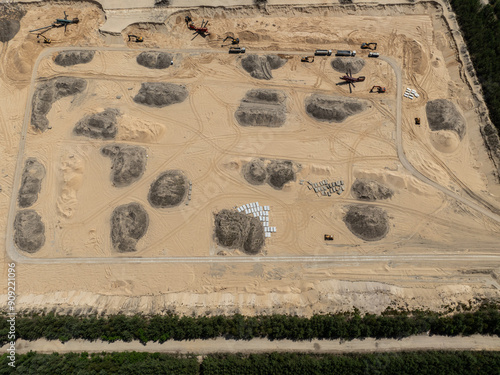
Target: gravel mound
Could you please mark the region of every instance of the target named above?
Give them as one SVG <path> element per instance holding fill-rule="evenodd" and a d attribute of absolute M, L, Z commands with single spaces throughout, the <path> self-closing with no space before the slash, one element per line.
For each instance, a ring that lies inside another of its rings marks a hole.
<path fill-rule="evenodd" d="M 357 179 L 353 184 L 351 190 L 352 193 L 355 198 L 360 200 L 371 201 L 389 199 L 393 196 L 394 192 L 390 189 L 382 185 L 377 182 L 372 180 L 362 179 Z"/>
<path fill-rule="evenodd" d="M 338 57 L 333 59 L 331 63 L 332 68 L 337 71 L 342 73 L 346 73 L 350 70 L 352 74 L 356 74 L 361 71 L 365 64 L 365 60 L 361 58 L 357 57 Z"/>
<path fill-rule="evenodd" d="M 310 116 L 319 121 L 334 122 L 341 123 L 348 117 L 361 112 L 365 109 L 366 106 L 364 102 L 354 99 L 342 97 L 330 96 L 317 94 L 313 94 L 305 100 L 306 111 Z"/>
<path fill-rule="evenodd" d="M 123 145 L 114 144 L 112 145 L 107 145 L 100 150 L 102 154 L 111 158 L 112 160 L 112 174 L 111 178 L 112 182 L 115 187 L 122 187 L 127 186 L 140 179 L 146 168 L 147 156 L 145 148 L 139 146 Z"/>
<path fill-rule="evenodd" d="M 101 112 L 85 116 L 75 126 L 73 130 L 75 134 L 92 138 L 101 139 L 113 139 L 117 132 L 116 124 L 117 122 L 117 115 L 120 115 L 120 110 L 108 108 Z"/>
<path fill-rule="evenodd" d="M 22 210 L 17 213 L 14 222 L 14 241 L 17 247 L 21 250 L 30 253 L 34 253 L 41 249 L 45 242 L 45 226 L 41 219 L 40 215 L 34 210 Z"/>
<path fill-rule="evenodd" d="M 83 79 L 70 77 L 59 77 L 45 82 L 38 85 L 33 96 L 32 103 L 32 108 L 31 123 L 34 128 L 43 131 L 47 130 L 49 123 L 46 117 L 47 114 L 50 110 L 53 103 L 61 98 L 83 92 L 87 85 L 87 81 Z"/>
<path fill-rule="evenodd" d="M 138 64 L 146 67 L 152 69 L 163 69 L 167 68 L 171 66 L 171 62 L 173 59 L 173 55 L 163 52 L 147 51 L 141 53 L 137 56 L 136 60 Z"/>
<path fill-rule="evenodd" d="M 34 158 L 28 158 L 25 163 L 23 172 L 21 185 L 18 196 L 18 203 L 19 207 L 24 208 L 29 207 L 37 201 L 38 195 L 41 189 L 41 185 L 42 181 L 45 176 L 46 172 L 45 167 Z"/>
<path fill-rule="evenodd" d="M 76 51 L 64 51 L 59 53 L 54 60 L 56 64 L 64 67 L 69 66 L 80 64 L 85 64 L 91 62 L 94 56 L 95 51 L 91 50 L 85 51 L 78 50 Z"/>
<path fill-rule="evenodd" d="M 426 105 L 426 113 L 429 126 L 432 131 L 449 130 L 456 132 L 462 141 L 466 131 L 465 120 L 458 111 L 453 103 L 445 99 L 435 99 L 437 100 L 428 101 Z"/>
<path fill-rule="evenodd" d="M 188 97 L 188 90 L 183 86 L 169 83 L 157 82 L 152 82 L 148 83 L 142 83 L 141 88 L 138 93 L 134 98 L 134 102 L 154 107 L 163 107 L 182 102 Z"/>
<path fill-rule="evenodd" d="M 266 181 L 268 177 L 266 167 L 263 159 L 254 159 L 243 166 L 242 172 L 244 177 L 250 184 L 255 185 L 261 185 Z"/>
<path fill-rule="evenodd" d="M 253 78 L 260 79 L 268 80 L 272 79 L 271 69 L 272 70 L 278 69 L 284 65 L 287 61 L 286 59 L 283 59 L 276 55 L 259 56 L 254 54 L 250 54 L 241 60 L 242 66 Z"/>
<path fill-rule="evenodd" d="M 0 42 L 7 42 L 14 38 L 15 36 L 18 32 L 20 28 L 20 23 L 18 20 L 12 19 L 0 18 Z"/>
<path fill-rule="evenodd" d="M 266 182 L 272 187 L 278 189 L 282 189 L 285 184 L 296 179 L 296 167 L 292 161 L 284 160 L 253 159 L 242 167 L 242 174 L 246 181 L 253 185 L 260 185 Z"/>
<path fill-rule="evenodd" d="M 235 116 L 239 124 L 243 126 L 255 126 L 278 127 L 282 126 L 285 122 L 286 118 L 286 105 L 285 101 L 286 97 L 282 91 L 263 89 L 255 89 L 247 92 L 235 114 Z"/>
<path fill-rule="evenodd" d="M 148 196 L 148 200 L 153 207 L 158 208 L 164 208 L 177 206 L 185 199 L 188 189 L 188 179 L 181 171 L 175 170 L 163 172 L 151 185 Z"/>
<path fill-rule="evenodd" d="M 383 239 L 387 234 L 389 230 L 389 220 L 386 211 L 379 207 L 360 205 L 355 206 L 351 206 L 343 219 L 347 227 L 354 235 L 363 240 L 368 241 L 375 241 Z"/>
<path fill-rule="evenodd" d="M 220 245 L 229 248 L 239 249 L 249 255 L 254 255 L 259 253 L 263 246 L 265 241 L 264 228 L 258 219 L 254 217 L 250 217 L 242 213 L 230 210 L 223 210 L 215 214 L 215 237 Z"/>
<path fill-rule="evenodd" d="M 141 205 L 137 203 L 132 203 L 128 204 L 122 205 L 114 209 L 111 218 L 111 236 L 113 247 L 117 252 L 131 252 L 136 251 L 136 244 L 146 233 L 149 223 L 149 218 L 147 213 Z"/>

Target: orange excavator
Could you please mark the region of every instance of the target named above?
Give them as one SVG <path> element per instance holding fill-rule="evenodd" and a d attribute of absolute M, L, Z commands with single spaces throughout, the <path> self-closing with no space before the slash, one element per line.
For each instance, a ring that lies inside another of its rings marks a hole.
<path fill-rule="evenodd" d="M 375 89 L 377 90 L 375 92 L 380 93 L 384 93 L 386 92 L 386 88 L 385 87 L 377 86 L 373 86 L 370 91 L 370 93 L 374 92 Z"/>

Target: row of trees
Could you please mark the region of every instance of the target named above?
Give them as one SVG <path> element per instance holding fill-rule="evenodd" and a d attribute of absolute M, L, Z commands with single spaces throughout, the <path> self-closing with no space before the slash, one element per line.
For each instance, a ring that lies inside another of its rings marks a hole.
<path fill-rule="evenodd" d="M 450 352 L 428 351 L 424 352 L 380 353 L 337 355 L 323 355 L 288 353 L 279 353 L 244 355 L 240 354 L 230 355 L 207 355 L 200 364 L 194 356 L 178 356 L 156 353 L 143 353 L 133 352 L 121 353 L 81 354 L 71 353 L 63 355 L 55 354 L 48 355 L 31 352 L 27 354 L 17 356 L 15 369 L 9 367 L 6 353 L 0 357 L 0 375 L 13 373 L 45 375 L 62 374 L 69 375 L 74 374 L 97 375 L 111 374 L 142 375 L 173 374 L 177 375 L 188 374 L 214 375 L 225 374 L 248 374 L 296 374 L 307 375 L 311 374 L 366 375 L 386 374 L 409 375 L 423 374 L 428 375 L 451 375 L 460 374 L 469 375 L 498 374 L 500 370 L 500 352 Z"/>
<path fill-rule="evenodd" d="M 133 316 L 117 315 L 105 317 L 56 315 L 52 313 L 46 314 L 18 315 L 16 319 L 16 337 L 28 340 L 44 339 L 66 341 L 72 339 L 101 340 L 110 342 L 140 340 L 143 344 L 152 341 L 161 343 L 171 339 L 178 340 L 203 339 L 222 337 L 241 339 L 263 338 L 300 340 L 319 339 L 352 339 L 369 337 L 380 338 L 401 338 L 428 332 L 432 335 L 459 335 L 486 334 L 500 336 L 500 312 L 497 305 L 484 304 L 477 311 L 456 313 L 451 316 L 428 311 L 401 312 L 389 311 L 380 315 L 361 315 L 358 311 L 346 313 L 313 316 L 309 318 L 285 315 L 246 317 L 238 314 L 230 316 L 194 317 L 172 315 L 158 316 Z M 7 319 L 0 319 L 0 336 L 4 345 L 7 340 L 8 324 Z"/>

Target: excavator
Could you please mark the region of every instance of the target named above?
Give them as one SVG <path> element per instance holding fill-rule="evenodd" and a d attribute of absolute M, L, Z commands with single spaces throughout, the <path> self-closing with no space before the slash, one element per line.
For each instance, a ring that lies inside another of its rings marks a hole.
<path fill-rule="evenodd" d="M 223 41 L 224 44 L 226 40 L 230 39 L 231 45 L 239 45 L 239 38 L 235 38 L 230 36 L 227 36 Z M 225 44 L 221 45 L 223 47 L 224 45 Z"/>
<path fill-rule="evenodd" d="M 326 241 L 329 240 L 327 241 L 332 241 L 334 240 L 334 236 L 332 235 L 325 234 L 324 236 L 324 240 Z"/>
<path fill-rule="evenodd" d="M 41 38 L 39 37 L 43 38 L 43 43 L 46 44 L 51 44 L 52 40 L 49 38 L 48 38 L 41 33 L 38 33 L 37 35 L 37 39 Z M 40 42 L 39 40 L 38 42 Z"/>
<path fill-rule="evenodd" d="M 375 88 L 377 93 L 384 93 L 386 92 L 386 88 L 385 87 L 377 86 L 373 86 L 370 91 L 370 93 L 374 92 Z"/>
<path fill-rule="evenodd" d="M 362 43 L 361 48 L 361 49 L 365 49 L 376 50 L 377 46 L 377 43 L 373 42 L 369 42 L 371 43 Z"/>
<path fill-rule="evenodd" d="M 128 36 L 128 41 L 131 42 L 129 41 L 134 41 L 138 43 L 143 42 L 144 40 L 144 38 L 140 36 L 136 36 L 136 35 L 131 34 L 129 35 Z"/>
<path fill-rule="evenodd" d="M 305 62 L 312 63 L 314 62 L 314 56 L 306 56 L 301 58 L 301 62 Z"/>
<path fill-rule="evenodd" d="M 420 118 L 416 117 L 415 119 L 415 123 L 416 125 L 420 125 Z"/>

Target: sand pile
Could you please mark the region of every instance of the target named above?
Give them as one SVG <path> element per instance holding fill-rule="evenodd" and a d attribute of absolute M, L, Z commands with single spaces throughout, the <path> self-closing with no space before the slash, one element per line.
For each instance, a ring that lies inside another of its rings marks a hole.
<path fill-rule="evenodd" d="M 139 239 L 143 237 L 147 230 L 149 223 L 149 218 L 147 213 L 141 205 L 137 203 L 130 203 L 118 207 L 113 211 L 111 219 L 111 236 L 113 248 L 119 252 L 129 252 L 136 251 L 136 245 Z"/>
<path fill-rule="evenodd" d="M 253 78 L 260 79 L 270 80 L 272 77 L 271 70 L 278 69 L 284 65 L 287 61 L 286 59 L 283 59 L 276 55 L 260 56 L 253 54 L 247 56 L 241 60 L 242 66 Z"/>
<path fill-rule="evenodd" d="M 102 154 L 111 158 L 112 160 L 112 172 L 111 179 L 114 187 L 119 187 L 128 186 L 141 178 L 146 168 L 147 156 L 145 147 L 113 144 L 105 146 L 101 150 Z"/>
<path fill-rule="evenodd" d="M 157 82 L 152 82 L 148 83 L 142 83 L 138 94 L 132 99 L 137 103 L 155 107 L 162 107 L 182 102 L 188 97 L 188 90 L 183 86 L 169 83 Z"/>
<path fill-rule="evenodd" d="M 43 131 L 47 130 L 49 123 L 46 117 L 47 114 L 50 110 L 53 103 L 61 98 L 83 92 L 87 85 L 87 81 L 83 79 L 68 77 L 59 77 L 45 82 L 38 85 L 33 96 L 32 105 L 31 123 L 34 128 Z"/>
<path fill-rule="evenodd" d="M 225 247 L 239 249 L 249 255 L 255 255 L 261 250 L 264 244 L 265 240 L 264 230 L 262 225 L 258 219 L 254 217 L 250 217 L 242 213 L 230 210 L 223 210 L 214 215 L 215 229 L 215 236 L 219 244 Z"/>
<path fill-rule="evenodd" d="M 320 94 L 311 94 L 305 101 L 306 112 L 315 119 L 320 121 L 335 122 L 339 123 L 344 121 L 348 117 L 364 111 L 366 107 L 364 102 L 354 99 L 342 97 L 322 95 Z"/>
<path fill-rule="evenodd" d="M 389 220 L 386 211 L 379 207 L 360 205 L 350 206 L 346 214 L 343 219 L 348 229 L 357 237 L 366 241 L 375 241 L 380 240 L 386 236 L 389 230 Z"/>
<path fill-rule="evenodd" d="M 361 200 L 372 201 L 387 199 L 389 199 L 393 196 L 394 192 L 390 189 L 382 185 L 375 181 L 366 179 L 357 179 L 353 184 L 351 188 L 352 195 L 357 199 Z"/>
<path fill-rule="evenodd" d="M 101 112 L 85 116 L 75 126 L 73 132 L 78 135 L 86 136 L 91 138 L 102 139 L 114 139 L 117 132 L 116 124 L 117 122 L 117 117 L 121 112 L 117 109 L 108 108 Z"/>
<path fill-rule="evenodd" d="M 41 220 L 40 215 L 34 210 L 22 210 L 17 213 L 14 222 L 14 241 L 17 247 L 21 250 L 30 253 L 36 253 L 44 245 L 45 239 L 45 226 Z"/>
<path fill-rule="evenodd" d="M 165 208 L 177 206 L 185 199 L 188 189 L 188 179 L 180 170 L 174 170 L 163 172 L 151 185 L 148 196 L 148 200 L 153 207 L 158 208 Z"/>
<path fill-rule="evenodd" d="M 236 111 L 235 116 L 239 124 L 243 126 L 256 126 L 279 127 L 285 123 L 286 117 L 286 97 L 283 91 L 263 89 L 255 89 L 247 92 L 240 105 Z"/>
<path fill-rule="evenodd" d="M 65 51 L 61 52 L 55 57 L 54 62 L 58 65 L 66 67 L 69 66 L 88 63 L 94 58 L 95 51 L 90 50 L 82 51 L 78 50 L 76 51 Z"/>
<path fill-rule="evenodd" d="M 19 207 L 24 208 L 29 207 L 37 201 L 38 195 L 41 189 L 41 185 L 42 181 L 45 176 L 46 172 L 45 167 L 34 158 L 28 158 L 25 163 L 22 178 L 21 185 L 18 196 L 18 203 Z"/>
<path fill-rule="evenodd" d="M 143 52 L 137 56 L 136 60 L 138 64 L 146 67 L 152 69 L 163 69 L 168 68 L 173 60 L 173 56 L 170 53 L 151 51 Z"/>
<path fill-rule="evenodd" d="M 365 64 L 365 60 L 361 58 L 357 57 L 336 57 L 331 63 L 332 68 L 338 72 L 345 73 L 349 71 L 353 74 L 357 74 L 361 71 Z"/>
<path fill-rule="evenodd" d="M 242 174 L 246 181 L 253 185 L 260 185 L 266 182 L 272 187 L 278 189 L 282 189 L 285 184 L 291 181 L 294 181 L 296 177 L 296 170 L 297 168 L 292 161 L 286 160 L 254 159 L 244 165 L 242 169 Z"/>
<path fill-rule="evenodd" d="M 448 130 L 456 133 L 462 139 L 466 132 L 465 121 L 461 114 L 458 111 L 455 105 L 447 99 L 435 99 L 437 100 L 428 101 L 426 105 L 426 113 L 429 126 L 432 131 Z"/>

